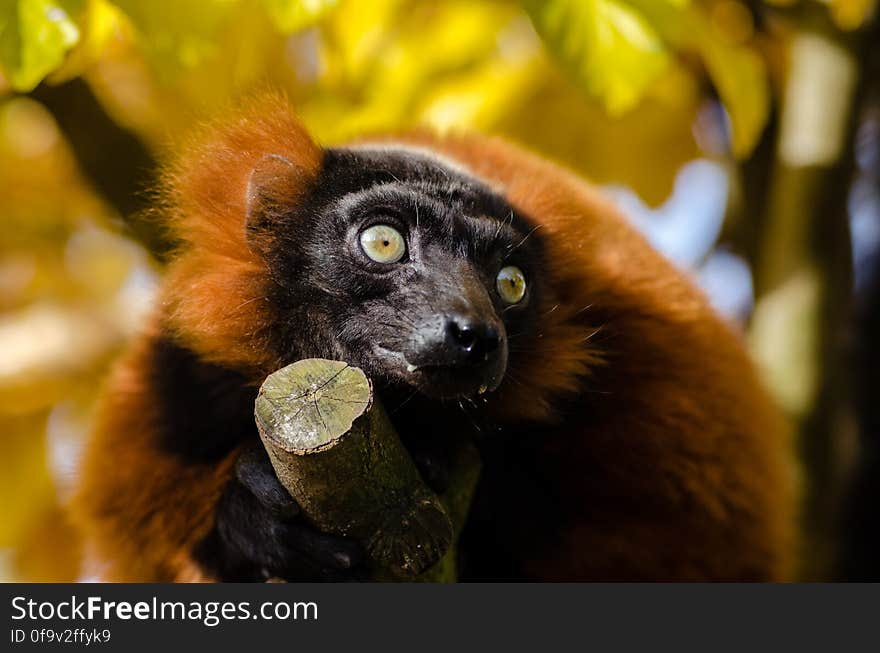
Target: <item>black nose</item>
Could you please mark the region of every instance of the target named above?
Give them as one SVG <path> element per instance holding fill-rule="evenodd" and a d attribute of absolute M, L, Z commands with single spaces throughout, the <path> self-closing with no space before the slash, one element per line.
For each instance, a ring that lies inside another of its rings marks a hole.
<path fill-rule="evenodd" d="M 451 349 L 455 350 L 462 359 L 468 363 L 478 364 L 487 360 L 490 354 L 498 349 L 500 342 L 500 334 L 497 328 L 490 324 L 484 323 L 461 317 L 451 317 L 447 319 L 446 328 L 447 341 Z"/>

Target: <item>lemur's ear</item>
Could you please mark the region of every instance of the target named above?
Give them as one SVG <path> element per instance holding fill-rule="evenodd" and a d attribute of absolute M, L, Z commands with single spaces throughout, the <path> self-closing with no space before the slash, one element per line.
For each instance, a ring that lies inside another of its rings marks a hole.
<path fill-rule="evenodd" d="M 301 197 L 312 179 L 313 174 L 282 155 L 270 154 L 263 157 L 252 170 L 247 187 L 246 206 L 246 235 L 249 246 L 259 245 L 262 236 L 270 235 L 273 223 L 280 217 L 292 210 Z"/>

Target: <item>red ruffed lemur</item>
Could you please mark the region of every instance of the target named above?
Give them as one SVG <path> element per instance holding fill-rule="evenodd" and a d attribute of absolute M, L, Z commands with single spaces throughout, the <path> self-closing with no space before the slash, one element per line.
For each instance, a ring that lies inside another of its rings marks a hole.
<path fill-rule="evenodd" d="M 277 479 L 260 444 L 253 417 L 255 394 L 266 375 L 300 358 L 344 359 L 369 374 L 427 482 L 442 490 L 450 434 L 472 434 L 482 456 L 482 477 L 460 542 L 461 580 L 776 580 L 790 577 L 794 542 L 794 479 L 787 431 L 761 387 L 738 334 L 717 315 L 691 281 L 656 252 L 596 190 L 570 172 L 501 140 L 476 136 L 436 137 L 423 133 L 329 148 L 316 146 L 282 100 L 271 95 L 208 127 L 185 148 L 165 177 L 162 215 L 178 246 L 151 322 L 111 376 L 85 456 L 73 509 L 106 579 L 136 581 L 358 578 L 364 559 L 356 542 L 313 530 Z"/>

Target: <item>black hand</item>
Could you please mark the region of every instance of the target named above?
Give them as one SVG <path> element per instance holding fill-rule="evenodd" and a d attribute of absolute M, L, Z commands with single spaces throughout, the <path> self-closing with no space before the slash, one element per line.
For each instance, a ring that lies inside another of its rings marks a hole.
<path fill-rule="evenodd" d="M 411 456 L 424 482 L 437 494 L 441 494 L 448 488 L 449 482 L 449 465 L 447 457 L 443 452 L 437 451 L 419 450 L 411 452 Z"/>
<path fill-rule="evenodd" d="M 359 567 L 363 554 L 357 544 L 347 539 L 318 532 L 301 518 L 299 507 L 278 480 L 264 449 L 258 445 L 243 452 L 236 464 L 236 478 L 226 489 L 218 507 L 217 520 L 217 534 L 225 558 L 223 566 L 230 577 L 243 576 L 262 580 L 273 576 L 296 581 L 315 580 L 357 580 L 364 572 Z"/>
<path fill-rule="evenodd" d="M 435 438 L 423 437 L 419 438 L 411 438 L 404 443 L 424 482 L 437 494 L 442 494 L 448 487 L 450 479 L 450 453 L 448 443 L 439 445 Z"/>

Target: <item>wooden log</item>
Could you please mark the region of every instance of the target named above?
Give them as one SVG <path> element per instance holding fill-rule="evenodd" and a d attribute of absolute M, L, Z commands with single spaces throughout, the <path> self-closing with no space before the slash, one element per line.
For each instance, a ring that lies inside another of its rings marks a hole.
<path fill-rule="evenodd" d="M 450 475 L 448 488 L 440 497 L 441 502 L 450 516 L 453 527 L 453 544 L 439 562 L 417 576 L 414 580 L 418 582 L 451 583 L 456 582 L 459 574 L 456 545 L 466 522 L 479 477 L 481 466 L 479 453 L 474 445 L 467 443 L 456 446 L 450 465 Z"/>
<path fill-rule="evenodd" d="M 436 495 L 426 486 L 362 371 L 343 362 L 320 359 L 306 359 L 292 364 L 270 375 L 262 385 L 255 406 L 256 424 L 279 479 L 301 506 L 305 518 L 323 531 L 353 538 L 364 545 L 376 576 L 414 577 L 439 561 L 449 550 L 453 535 L 452 520 Z"/>

